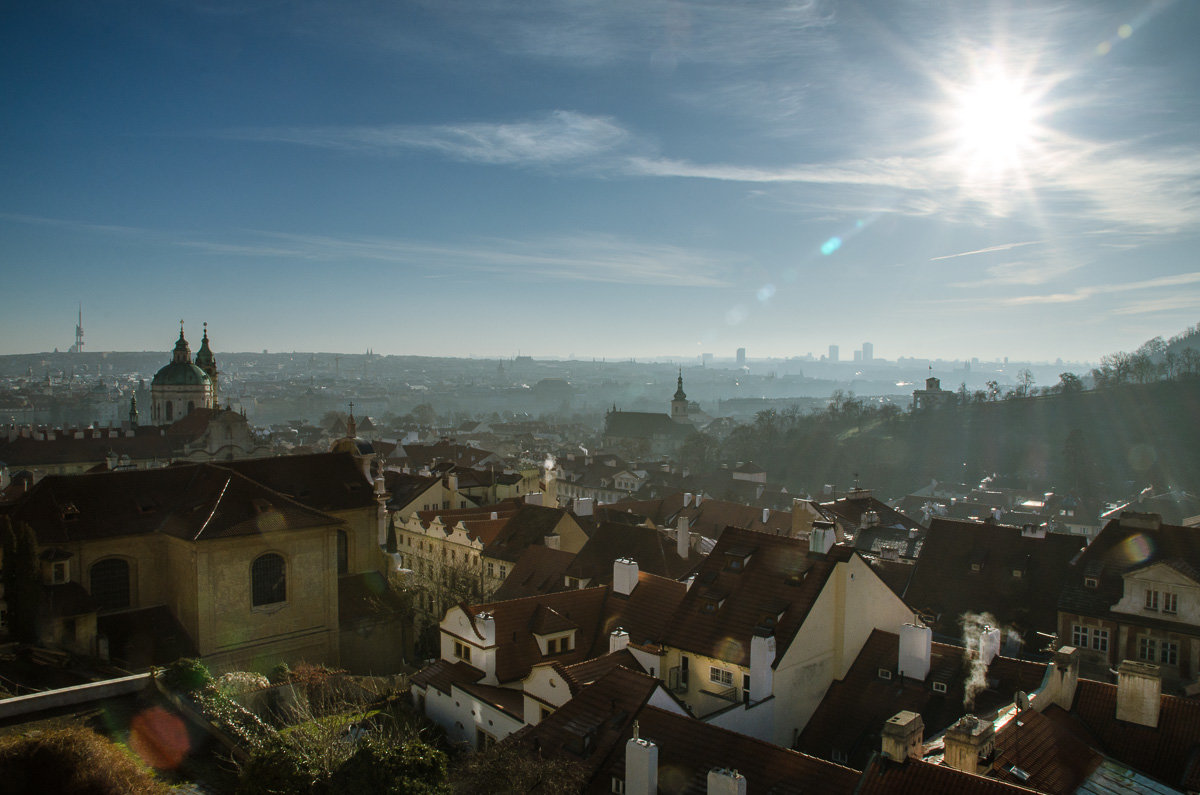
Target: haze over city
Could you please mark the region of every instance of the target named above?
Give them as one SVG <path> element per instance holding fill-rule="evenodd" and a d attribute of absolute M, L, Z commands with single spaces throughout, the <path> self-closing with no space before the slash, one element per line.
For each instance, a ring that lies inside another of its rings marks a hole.
<path fill-rule="evenodd" d="M 0 130 L 0 264 L 6 276 L 0 354 L 67 349 L 78 302 L 83 302 L 89 350 L 166 350 L 181 316 L 197 331 L 205 319 L 220 350 L 311 350 L 464 356 L 685 357 L 746 347 L 752 357 L 819 355 L 837 343 L 844 354 L 873 339 L 877 356 L 1091 360 L 1190 325 L 1200 305 L 1197 241 L 1200 125 L 1200 5 L 1182 2 L 1031 3 L 663 3 L 75 2 L 12 7 L 0 32 L 6 122 Z"/>

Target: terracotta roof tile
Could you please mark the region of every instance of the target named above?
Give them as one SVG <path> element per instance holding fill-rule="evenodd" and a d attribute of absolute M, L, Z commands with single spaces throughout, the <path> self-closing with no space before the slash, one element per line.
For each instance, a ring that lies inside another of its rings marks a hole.
<path fill-rule="evenodd" d="M 1002 780 L 1028 787 L 1053 795 L 1068 795 L 1077 791 L 1079 787 L 1103 761 L 1103 755 L 1090 746 L 1087 740 L 1071 730 L 1067 722 L 1053 719 L 1054 714 L 1064 712 L 1056 705 L 1051 705 L 1042 714 L 1033 709 L 1022 712 L 1000 729 L 995 738 L 996 753 L 992 775 Z M 1013 771 L 1013 765 L 1024 774 L 1024 778 Z"/>
<path fill-rule="evenodd" d="M 444 693 L 449 694 L 453 685 L 459 685 L 470 684 L 478 681 L 484 677 L 484 672 L 464 662 L 459 661 L 453 662 L 442 660 L 438 660 L 413 675 L 409 680 L 414 684 L 421 687 L 433 687 Z"/>
<path fill-rule="evenodd" d="M 565 590 L 565 572 L 575 557 L 572 553 L 539 545 L 534 545 L 527 548 L 520 556 L 504 582 L 494 595 L 495 601 L 500 601 Z"/>

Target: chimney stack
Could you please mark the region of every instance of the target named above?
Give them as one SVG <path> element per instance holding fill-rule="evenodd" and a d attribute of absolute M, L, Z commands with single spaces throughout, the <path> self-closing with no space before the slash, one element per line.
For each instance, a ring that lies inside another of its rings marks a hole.
<path fill-rule="evenodd" d="M 622 650 L 628 647 L 630 639 L 629 634 L 623 628 L 618 627 L 609 634 L 609 651 L 610 653 Z"/>
<path fill-rule="evenodd" d="M 640 738 L 638 722 L 634 721 L 633 736 L 626 742 L 625 773 L 625 794 L 630 795 L 656 795 L 658 791 L 658 747 L 652 742 Z"/>
<path fill-rule="evenodd" d="M 986 759 L 992 755 L 994 748 L 994 728 L 992 722 L 982 720 L 972 715 L 966 715 L 947 730 L 944 739 L 944 762 L 948 766 L 961 771 L 977 775 L 987 767 Z"/>
<path fill-rule="evenodd" d="M 1117 720 L 1135 723 L 1152 728 L 1157 728 L 1161 698 L 1161 679 L 1159 666 L 1151 663 L 1141 663 L 1130 660 L 1123 660 L 1118 669 L 1118 685 L 1116 715 Z"/>
<path fill-rule="evenodd" d="M 898 661 L 899 675 L 922 681 L 928 677 L 931 665 L 931 650 L 932 630 L 928 627 L 920 626 L 913 623 L 907 623 L 901 626 Z"/>
<path fill-rule="evenodd" d="M 809 537 L 809 549 L 810 553 L 827 554 L 835 543 L 836 532 L 833 523 L 825 521 L 815 521 L 812 526 Z"/>
<path fill-rule="evenodd" d="M 544 536 L 544 546 L 548 548 L 557 550 L 560 549 L 560 537 L 557 533 L 552 533 Z"/>
<path fill-rule="evenodd" d="M 1054 655 L 1049 681 L 1046 688 L 1045 697 L 1065 710 L 1069 711 L 1072 707 L 1078 680 L 1080 653 L 1075 647 L 1063 646 Z"/>
<path fill-rule="evenodd" d="M 685 560 L 688 558 L 690 547 L 690 524 L 689 519 L 685 516 L 679 516 L 677 521 L 676 540 L 676 551 L 678 556 Z"/>
<path fill-rule="evenodd" d="M 685 508 L 690 507 L 692 501 L 693 495 L 691 492 L 685 492 L 683 498 L 683 507 Z"/>
<path fill-rule="evenodd" d="M 525 495 L 525 503 L 529 505 L 543 506 L 543 496 L 541 492 L 531 492 Z"/>
<path fill-rule="evenodd" d="M 614 561 L 613 593 L 626 596 L 630 595 L 638 583 L 639 568 L 637 562 L 628 558 L 619 558 Z"/>
<path fill-rule="evenodd" d="M 1001 633 L 999 629 L 985 626 L 979 638 L 979 658 L 984 666 L 988 666 L 999 653 L 1001 638 Z"/>
<path fill-rule="evenodd" d="M 901 711 L 885 722 L 882 731 L 882 754 L 893 761 L 902 762 L 910 758 L 920 759 L 922 755 L 923 731 L 923 720 L 920 714 L 909 711 Z"/>
<path fill-rule="evenodd" d="M 764 525 L 768 522 L 771 512 L 769 508 L 762 508 L 762 522 Z"/>
<path fill-rule="evenodd" d="M 736 770 L 721 768 L 712 768 L 708 774 L 706 791 L 707 795 L 747 795 L 747 785 L 746 778 Z"/>
<path fill-rule="evenodd" d="M 592 516 L 594 511 L 594 506 L 595 502 L 594 498 L 587 497 L 575 498 L 574 505 L 574 511 L 577 516 Z"/>

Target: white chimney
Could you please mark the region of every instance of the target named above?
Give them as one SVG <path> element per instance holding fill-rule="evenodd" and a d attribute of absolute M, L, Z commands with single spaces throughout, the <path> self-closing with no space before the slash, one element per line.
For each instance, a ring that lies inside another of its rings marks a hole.
<path fill-rule="evenodd" d="M 898 661 L 899 674 L 922 682 L 929 674 L 931 666 L 931 652 L 932 630 L 928 627 L 921 626 L 911 623 L 907 623 L 901 626 Z"/>
<path fill-rule="evenodd" d="M 835 540 L 835 529 L 833 524 L 828 522 L 814 522 L 810 532 L 809 541 L 809 550 L 811 553 L 826 554 L 831 550 Z"/>
<path fill-rule="evenodd" d="M 626 596 L 630 595 L 638 583 L 639 567 L 635 560 L 624 558 L 619 558 L 614 561 L 613 588 L 613 593 Z"/>
<path fill-rule="evenodd" d="M 762 508 L 762 523 L 765 524 L 768 522 L 771 513 L 769 508 Z"/>
<path fill-rule="evenodd" d="M 544 536 L 544 546 L 548 548 L 557 550 L 560 549 L 560 535 L 553 533 L 548 535 Z"/>
<path fill-rule="evenodd" d="M 746 778 L 736 770 L 720 768 L 713 768 L 708 772 L 706 795 L 747 795 L 747 785 Z"/>
<path fill-rule="evenodd" d="M 609 651 L 610 653 L 622 650 L 628 647 L 630 639 L 629 634 L 623 628 L 619 627 L 609 634 Z"/>
<path fill-rule="evenodd" d="M 574 500 L 574 511 L 577 516 L 592 516 L 595 502 L 594 498 L 586 497 L 581 497 Z"/>
<path fill-rule="evenodd" d="M 923 732 L 923 720 L 920 714 L 909 711 L 901 711 L 884 723 L 882 731 L 881 751 L 884 756 L 894 761 L 903 761 L 909 758 L 921 759 L 922 754 Z"/>
<path fill-rule="evenodd" d="M 690 506 L 692 501 L 693 495 L 691 492 L 685 492 L 683 499 L 683 507 L 685 508 Z"/>
<path fill-rule="evenodd" d="M 697 493 L 695 496 L 695 505 L 697 508 L 701 505 L 703 497 L 702 493 Z"/>
<path fill-rule="evenodd" d="M 1116 720 L 1126 721 L 1153 728 L 1157 728 L 1161 699 L 1161 680 L 1159 666 L 1151 663 L 1141 663 L 1130 660 L 1123 660 L 1118 669 Z"/>
<path fill-rule="evenodd" d="M 1044 697 L 1057 704 L 1065 710 L 1070 711 L 1073 705 L 1078 679 L 1080 654 L 1078 648 L 1067 646 L 1063 646 L 1055 653 L 1052 664 L 1051 673 Z"/>
<path fill-rule="evenodd" d="M 985 666 L 989 665 L 999 652 L 1001 639 L 1001 633 L 999 629 L 985 626 L 983 631 L 980 636 L 979 659 Z"/>
<path fill-rule="evenodd" d="M 529 505 L 543 506 L 543 496 L 541 492 L 532 492 L 525 495 L 525 503 Z"/>
<path fill-rule="evenodd" d="M 764 700 L 772 695 L 773 687 L 773 666 L 776 655 L 776 640 L 774 636 L 760 636 L 756 634 L 751 637 L 750 672 L 750 690 L 749 699 L 756 702 Z"/>
<path fill-rule="evenodd" d="M 386 494 L 385 478 L 382 476 L 377 476 L 374 481 L 374 492 L 377 497 Z"/>
<path fill-rule="evenodd" d="M 685 560 L 688 558 L 690 547 L 690 523 L 688 518 L 684 516 L 680 516 L 677 521 L 676 540 L 676 551 L 678 556 Z"/>
<path fill-rule="evenodd" d="M 493 510 L 490 514 L 489 518 L 492 520 L 496 520 L 500 517 L 498 517 L 498 512 L 494 511 Z"/>
<path fill-rule="evenodd" d="M 658 791 L 658 748 L 654 743 L 640 738 L 638 722 L 634 721 L 633 736 L 626 744 L 625 771 L 625 794 L 630 795 L 655 795 Z"/>
<path fill-rule="evenodd" d="M 449 491 L 454 492 L 458 492 L 458 479 L 456 474 L 448 474 L 446 478 L 446 486 Z"/>

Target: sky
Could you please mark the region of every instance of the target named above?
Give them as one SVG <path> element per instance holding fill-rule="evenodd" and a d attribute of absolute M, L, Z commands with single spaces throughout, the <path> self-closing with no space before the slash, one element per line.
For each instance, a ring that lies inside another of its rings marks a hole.
<path fill-rule="evenodd" d="M 181 318 L 194 338 L 207 321 L 215 351 L 332 351 L 445 356 L 730 357 L 742 346 L 751 358 L 822 354 L 835 343 L 844 357 L 869 340 L 877 356 L 1089 361 L 1200 321 L 1200 2 L 902 2 L 578 0 L 335 0 L 65 0 L 4 4 L 0 29 L 0 354 L 67 349 L 82 302 L 86 350 L 171 350 Z"/>

